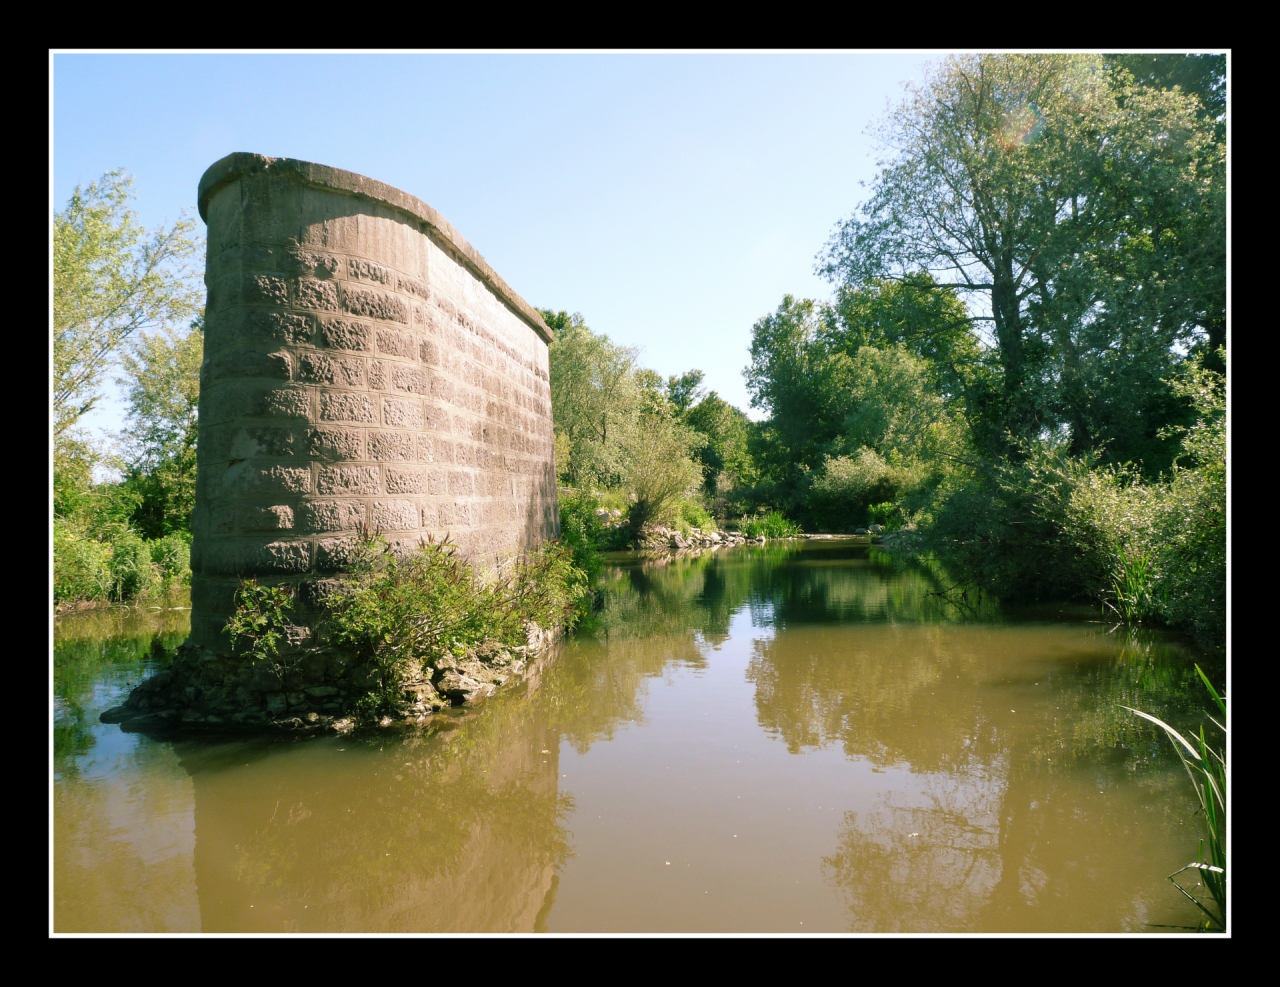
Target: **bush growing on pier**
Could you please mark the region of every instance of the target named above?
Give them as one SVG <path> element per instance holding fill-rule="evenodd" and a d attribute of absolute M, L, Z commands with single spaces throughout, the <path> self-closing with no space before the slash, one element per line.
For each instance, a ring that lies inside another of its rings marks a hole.
<path fill-rule="evenodd" d="M 351 570 L 337 591 L 326 596 L 317 644 L 349 654 L 353 667 L 374 670 L 368 693 L 356 701 L 356 714 L 365 718 L 396 713 L 404 703 L 404 684 L 429 674 L 447 656 L 462 657 L 476 651 L 519 648 L 529 643 L 531 634 L 571 629 L 582 615 L 589 590 L 587 574 L 575 564 L 571 548 L 559 542 L 514 558 L 496 573 L 476 571 L 448 542 L 425 542 L 410 552 L 397 551 L 380 537 L 366 538 Z M 281 666 L 279 643 L 292 614 L 292 600 L 247 580 L 237 595 L 237 608 L 226 626 L 233 635 L 248 641 L 248 655 Z"/>

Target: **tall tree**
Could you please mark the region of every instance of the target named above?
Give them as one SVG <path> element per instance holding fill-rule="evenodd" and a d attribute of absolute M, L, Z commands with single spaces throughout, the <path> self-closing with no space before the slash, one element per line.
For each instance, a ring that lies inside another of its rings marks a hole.
<path fill-rule="evenodd" d="M 121 384 L 126 387 L 129 406 L 126 440 L 130 465 L 126 482 L 136 493 L 139 501 L 131 519 L 135 528 L 146 537 L 157 538 L 173 532 L 188 532 L 195 496 L 197 419 L 200 368 L 203 351 L 203 322 L 199 318 L 185 331 L 172 328 L 140 334 L 123 358 Z"/>
<path fill-rule="evenodd" d="M 1007 449 L 1006 435 L 1017 441 L 1066 428 L 1077 450 L 1114 438 L 1100 433 L 1093 378 L 1143 365 L 1145 381 L 1168 376 L 1171 349 L 1211 332 L 1215 312 L 1194 303 L 1197 264 L 1213 236 L 1202 228 L 1218 193 L 1222 152 L 1197 100 L 1177 91 L 1139 86 L 1127 72 L 1109 72 L 1099 56 L 1049 55 L 956 56 L 935 67 L 883 124 L 879 137 L 890 152 L 860 213 L 839 226 L 819 269 L 847 288 L 931 274 L 939 290 L 956 290 L 982 321 L 998 367 L 998 381 L 975 406 L 978 438 L 994 450 Z"/>
<path fill-rule="evenodd" d="M 141 330 L 176 326 L 190 318 L 202 302 L 202 288 L 194 263 L 201 253 L 194 222 L 184 216 L 170 226 L 146 231 L 128 205 L 134 196 L 132 178 L 113 170 L 85 188 L 77 186 L 64 210 L 54 215 L 54 245 L 53 400 L 55 437 L 63 437 L 99 399 L 99 388 L 125 340 Z"/>

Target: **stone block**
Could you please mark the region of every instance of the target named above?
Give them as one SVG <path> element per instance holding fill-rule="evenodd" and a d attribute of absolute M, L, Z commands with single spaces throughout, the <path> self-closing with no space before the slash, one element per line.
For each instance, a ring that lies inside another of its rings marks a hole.
<path fill-rule="evenodd" d="M 430 298 L 430 291 L 428 285 L 424 282 L 416 278 L 400 275 L 397 277 L 396 286 L 398 291 L 414 295 L 425 300 Z"/>
<path fill-rule="evenodd" d="M 299 379 L 305 382 L 357 388 L 364 384 L 364 359 L 357 357 L 336 357 L 321 353 L 303 353 L 299 362 Z"/>
<path fill-rule="evenodd" d="M 245 312 L 232 337 L 241 342 L 273 345 L 280 343 L 296 345 L 309 342 L 314 330 L 313 322 L 309 316 L 292 313 L 258 311 Z"/>
<path fill-rule="evenodd" d="M 420 429 L 424 422 L 423 408 L 421 400 L 387 396 L 382 399 L 382 423 L 391 427 Z"/>
<path fill-rule="evenodd" d="M 387 493 L 392 494 L 419 494 L 427 492 L 428 486 L 427 473 L 425 469 L 410 467 L 389 467 L 384 467 L 384 480 Z"/>
<path fill-rule="evenodd" d="M 394 284 L 394 276 L 390 269 L 366 260 L 358 258 L 350 258 L 348 264 L 348 276 L 354 280 L 367 280 L 390 286 Z"/>
<path fill-rule="evenodd" d="M 263 304 L 284 306 L 288 304 L 287 284 L 283 278 L 269 274 L 254 274 L 245 276 L 241 283 L 241 297 L 244 302 L 250 304 Z"/>
<path fill-rule="evenodd" d="M 434 462 L 434 441 L 431 436 L 425 435 L 419 435 L 417 438 L 417 460 L 420 462 Z"/>
<path fill-rule="evenodd" d="M 330 280 L 339 276 L 344 268 L 341 258 L 330 254 L 300 250 L 289 251 L 289 266 L 293 272 Z"/>
<path fill-rule="evenodd" d="M 450 416 L 446 410 L 440 406 L 429 403 L 424 408 L 424 428 L 447 433 L 451 428 Z"/>
<path fill-rule="evenodd" d="M 389 292 L 354 284 L 344 284 L 342 294 L 342 306 L 345 311 L 353 315 L 407 324 L 409 319 L 408 303 L 402 298 Z"/>
<path fill-rule="evenodd" d="M 373 328 L 367 324 L 337 317 L 320 317 L 319 322 L 319 332 L 322 343 L 328 347 L 356 351 L 367 351 L 372 349 Z"/>
<path fill-rule="evenodd" d="M 412 433 L 404 431 L 379 431 L 370 431 L 368 438 L 368 458 L 381 462 L 409 462 L 414 460 L 414 437 Z"/>
<path fill-rule="evenodd" d="M 224 352 L 206 360 L 201 370 L 201 387 L 221 381 L 242 378 L 264 378 L 290 380 L 293 375 L 293 358 L 286 352 L 265 353 L 249 351 Z"/>
<path fill-rule="evenodd" d="M 440 366 L 440 350 L 438 344 L 429 340 L 422 340 L 419 345 L 419 357 L 422 362 L 430 367 L 435 368 Z"/>
<path fill-rule="evenodd" d="M 364 459 L 364 436 L 360 430 L 331 427 L 319 427 L 308 430 L 308 451 L 312 458 L 335 461 L 346 461 Z"/>
<path fill-rule="evenodd" d="M 450 402 L 454 400 L 455 389 L 453 381 L 443 375 L 432 372 L 430 376 L 430 383 L 429 394 L 443 402 Z"/>
<path fill-rule="evenodd" d="M 391 384 L 394 389 L 410 393 L 425 394 L 429 393 L 428 372 L 416 366 L 407 366 L 399 364 L 391 364 Z"/>
<path fill-rule="evenodd" d="M 265 388 L 258 384 L 239 393 L 241 413 L 271 417 L 288 418 L 308 418 L 310 414 L 310 393 L 302 388 Z"/>
<path fill-rule="evenodd" d="M 233 467 L 226 472 L 232 474 L 237 488 L 245 494 L 300 494 L 309 492 L 311 485 L 311 473 L 309 468 L 276 466 L 264 469 L 243 469 L 244 464 L 240 464 L 241 468 Z"/>
<path fill-rule="evenodd" d="M 245 571 L 254 574 L 286 573 L 305 572 L 311 568 L 311 543 L 304 541 L 275 541 L 267 544 L 247 554 Z"/>
<path fill-rule="evenodd" d="M 333 281 L 324 281 L 313 278 L 303 277 L 295 280 L 293 284 L 293 305 L 306 309 L 336 311 L 338 307 L 337 286 Z"/>
<path fill-rule="evenodd" d="M 448 473 L 448 493 L 453 496 L 471 496 L 474 492 L 474 486 L 472 476 L 469 472 L 455 470 Z"/>
<path fill-rule="evenodd" d="M 378 352 L 382 354 L 410 360 L 416 359 L 418 354 L 418 348 L 415 338 L 407 333 L 389 329 L 378 329 L 376 335 Z"/>
<path fill-rule="evenodd" d="M 326 501 L 313 501 L 300 505 L 298 512 L 300 529 L 305 531 L 320 532 L 340 531 L 359 529 L 364 525 L 366 517 L 366 508 L 364 502 L 348 500 L 330 500 Z"/>
<path fill-rule="evenodd" d="M 418 529 L 420 522 L 418 507 L 410 501 L 375 501 L 372 514 L 373 523 L 376 528 L 385 531 Z"/>
<path fill-rule="evenodd" d="M 340 421 L 364 423 L 377 423 L 377 409 L 374 399 L 363 393 L 354 393 L 334 392 L 320 394 L 320 420 L 325 421 Z"/>
<path fill-rule="evenodd" d="M 378 493 L 379 479 L 379 471 L 377 467 L 361 466 L 326 466 L 320 470 L 317 486 L 318 492 L 323 495 L 342 494 L 357 495 Z"/>
<path fill-rule="evenodd" d="M 238 526 L 242 531 L 253 532 L 293 529 L 294 524 L 294 509 L 288 505 L 257 506 L 253 505 L 240 505 L 238 509 Z"/>
<path fill-rule="evenodd" d="M 368 376 L 369 388 L 377 390 L 385 390 L 388 385 L 388 368 L 386 364 L 380 361 L 371 361 L 368 368 Z"/>
<path fill-rule="evenodd" d="M 359 557 L 362 543 L 358 537 L 335 538 L 321 539 L 318 546 L 316 561 L 317 570 L 323 572 L 339 572 L 350 569 Z"/>

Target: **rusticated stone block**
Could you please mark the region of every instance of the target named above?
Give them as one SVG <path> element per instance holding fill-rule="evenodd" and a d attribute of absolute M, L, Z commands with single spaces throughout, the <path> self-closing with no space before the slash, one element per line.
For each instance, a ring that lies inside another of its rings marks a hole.
<path fill-rule="evenodd" d="M 336 392 L 320 394 L 320 420 L 325 421 L 337 421 L 367 423 L 377 423 L 377 404 L 368 394 Z"/>
<path fill-rule="evenodd" d="M 391 368 L 391 384 L 393 389 L 410 393 L 425 394 L 429 393 L 428 376 L 426 371 L 418 367 L 393 364 Z"/>
<path fill-rule="evenodd" d="M 364 360 L 358 357 L 344 358 L 309 352 L 301 355 L 299 369 L 299 379 L 304 382 L 350 387 L 360 387 L 364 381 Z"/>
<path fill-rule="evenodd" d="M 417 345 L 414 337 L 406 333 L 388 329 L 379 329 L 376 336 L 379 353 L 411 360 L 417 358 Z"/>
<path fill-rule="evenodd" d="M 267 531 L 292 529 L 294 525 L 294 517 L 293 508 L 287 505 L 262 506 L 248 505 L 240 505 L 239 516 L 239 528 L 244 531 Z"/>
<path fill-rule="evenodd" d="M 205 362 L 202 367 L 196 510 L 193 519 L 193 642 L 227 655 L 224 628 L 238 579 L 252 576 L 299 587 L 299 641 L 324 610 L 321 597 L 310 592 L 350 568 L 366 525 L 389 532 L 395 551 L 410 552 L 424 535 L 453 535 L 463 550 L 482 551 L 487 563 L 556 535 L 555 482 L 547 377 L 549 333 L 539 317 L 433 209 L 411 196 L 366 178 L 314 164 L 234 154 L 211 167 L 201 182 L 199 203 L 208 231 Z M 519 487 L 507 481 L 516 465 L 522 472 Z"/>
<path fill-rule="evenodd" d="M 293 357 L 286 352 L 263 353 L 253 352 L 228 353 L 224 352 L 209 360 L 201 370 L 201 387 L 220 381 L 239 378 L 267 378 L 287 380 L 292 379 Z"/>
<path fill-rule="evenodd" d="M 412 467 L 389 467 L 384 467 L 384 480 L 387 493 L 392 494 L 419 494 L 427 492 L 428 486 L 426 470 Z"/>
<path fill-rule="evenodd" d="M 424 423 L 422 401 L 389 396 L 382 399 L 383 424 L 391 427 L 421 429 Z"/>
<path fill-rule="evenodd" d="M 409 320 L 408 303 L 402 298 L 389 292 L 348 283 L 343 289 L 343 309 L 353 315 L 407 324 Z"/>
<path fill-rule="evenodd" d="M 376 501 L 373 506 L 372 521 L 379 530 L 412 530 L 419 528 L 420 518 L 417 506 L 411 501 Z"/>
<path fill-rule="evenodd" d="M 336 283 L 306 277 L 297 279 L 294 283 L 294 304 L 298 307 L 316 310 L 334 310 L 338 308 L 337 290 Z"/>
<path fill-rule="evenodd" d="M 322 344 L 330 348 L 358 351 L 366 351 L 372 349 L 372 328 L 367 324 L 336 317 L 320 317 L 319 322 Z"/>
<path fill-rule="evenodd" d="M 412 433 L 400 431 L 379 431 L 370 431 L 368 438 L 368 455 L 370 459 L 382 462 L 409 462 L 414 460 L 414 437 Z"/>
<path fill-rule="evenodd" d="M 358 557 L 360 543 L 356 537 L 320 539 L 316 559 L 316 569 L 321 572 L 340 572 L 351 567 Z"/>
<path fill-rule="evenodd" d="M 301 467 L 286 467 L 277 465 L 264 469 L 248 469 L 235 473 L 236 485 L 242 493 L 251 495 L 262 494 L 302 494 L 310 491 L 311 481 L 311 473 L 309 468 Z M 230 474 L 238 468 L 233 467 L 226 472 Z"/>
<path fill-rule="evenodd" d="M 301 250 L 290 251 L 289 259 L 291 268 L 296 272 L 323 279 L 332 279 L 338 276 L 343 269 L 343 260 L 335 255 Z"/>
<path fill-rule="evenodd" d="M 287 284 L 283 278 L 277 276 L 265 274 L 247 276 L 242 282 L 242 296 L 244 301 L 250 304 L 267 304 L 285 306 L 288 302 Z"/>
<path fill-rule="evenodd" d="M 354 280 L 367 280 L 376 282 L 380 284 L 389 285 L 393 284 L 395 279 L 390 269 L 364 259 L 356 258 L 351 258 L 349 262 L 349 277 Z"/>
<path fill-rule="evenodd" d="M 308 451 L 313 458 L 334 461 L 345 461 L 364 459 L 364 436 L 360 430 L 328 427 L 310 429 L 308 433 Z"/>
<path fill-rule="evenodd" d="M 326 495 L 339 494 L 377 494 L 379 484 L 379 471 L 377 467 L 369 466 L 327 466 L 320 470 L 317 486 L 318 493 Z"/>
<path fill-rule="evenodd" d="M 359 501 L 339 500 L 305 502 L 299 509 L 300 530 L 315 532 L 325 532 L 358 529 L 364 525 L 366 517 L 365 504 Z"/>

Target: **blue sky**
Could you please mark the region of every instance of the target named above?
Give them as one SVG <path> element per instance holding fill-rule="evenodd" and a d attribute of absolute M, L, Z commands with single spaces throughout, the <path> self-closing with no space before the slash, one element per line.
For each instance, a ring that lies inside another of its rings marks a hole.
<path fill-rule="evenodd" d="M 61 55 L 55 56 L 53 209 L 62 207 L 74 187 L 119 166 L 136 176 L 137 211 L 146 225 L 171 221 L 184 209 L 195 215 L 196 184 L 207 166 L 232 150 L 302 158 L 359 172 L 410 192 L 437 208 L 520 294 L 535 306 L 581 312 L 593 329 L 642 350 L 642 362 L 667 376 L 697 366 L 722 396 L 745 409 L 749 399 L 742 380 L 753 321 L 775 308 L 785 293 L 826 298 L 830 286 L 813 275 L 814 258 L 834 226 L 866 193 L 858 184 L 873 177 L 877 149 L 865 131 L 928 60 L 916 54 Z M 120 426 L 119 402 L 112 400 L 93 420 L 98 429 Z"/>

